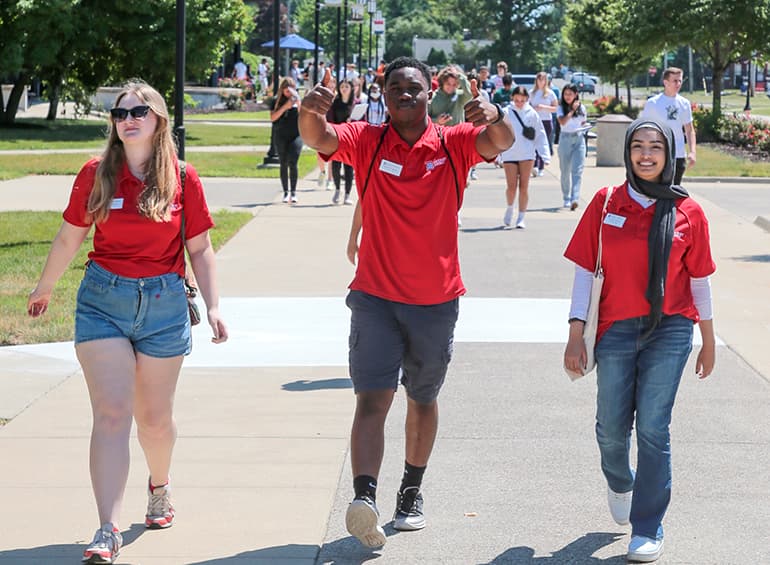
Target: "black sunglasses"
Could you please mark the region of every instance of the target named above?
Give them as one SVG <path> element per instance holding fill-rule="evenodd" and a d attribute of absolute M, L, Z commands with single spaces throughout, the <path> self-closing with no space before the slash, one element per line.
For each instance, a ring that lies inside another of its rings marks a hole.
<path fill-rule="evenodd" d="M 119 122 L 126 120 L 129 114 L 136 119 L 145 119 L 150 109 L 149 105 L 140 105 L 129 109 L 117 107 L 110 109 L 110 114 L 114 121 Z"/>

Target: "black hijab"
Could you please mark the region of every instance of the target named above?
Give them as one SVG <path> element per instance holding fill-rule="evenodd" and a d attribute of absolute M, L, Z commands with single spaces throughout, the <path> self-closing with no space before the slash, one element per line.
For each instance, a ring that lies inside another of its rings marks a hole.
<path fill-rule="evenodd" d="M 675 168 L 675 142 L 673 132 L 669 126 L 656 120 L 644 118 L 635 120 L 628 128 L 625 139 L 624 156 L 627 179 L 630 185 L 638 192 L 656 200 L 654 216 L 648 237 L 648 283 L 646 291 L 646 297 L 650 304 L 649 326 L 643 337 L 648 337 L 658 325 L 662 317 L 662 310 L 669 257 L 671 249 L 676 218 L 675 200 L 690 196 L 685 189 L 673 183 Z M 666 147 L 666 162 L 659 181 L 655 182 L 644 180 L 634 175 L 630 154 L 630 146 L 634 133 L 642 128 L 653 128 L 664 135 Z"/>

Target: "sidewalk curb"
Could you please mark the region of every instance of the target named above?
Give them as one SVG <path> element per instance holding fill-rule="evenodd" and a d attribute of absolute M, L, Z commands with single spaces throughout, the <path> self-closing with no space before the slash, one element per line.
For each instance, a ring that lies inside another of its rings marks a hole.
<path fill-rule="evenodd" d="M 693 183 L 733 183 L 756 184 L 770 183 L 770 177 L 686 177 L 682 179 L 684 183 L 692 182 Z"/>
<path fill-rule="evenodd" d="M 754 224 L 766 231 L 770 233 L 770 218 L 763 216 L 759 216 L 754 220 Z"/>

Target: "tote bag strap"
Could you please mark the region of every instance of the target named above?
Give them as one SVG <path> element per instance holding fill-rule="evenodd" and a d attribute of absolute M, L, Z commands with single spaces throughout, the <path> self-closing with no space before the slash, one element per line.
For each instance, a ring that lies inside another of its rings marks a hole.
<path fill-rule="evenodd" d="M 608 203 L 613 189 L 612 187 L 608 187 L 604 203 L 600 220 L 597 258 L 594 273 L 594 277 L 599 276 L 602 272 L 601 264 L 602 250 L 602 229 L 604 222 L 604 218 L 606 214 Z"/>

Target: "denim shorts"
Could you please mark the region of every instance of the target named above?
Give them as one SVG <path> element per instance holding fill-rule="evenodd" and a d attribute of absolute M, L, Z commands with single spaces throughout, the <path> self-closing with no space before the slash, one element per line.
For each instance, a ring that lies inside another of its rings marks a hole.
<path fill-rule="evenodd" d="M 356 393 L 379 390 L 397 390 L 399 375 L 409 397 L 419 403 L 428 404 L 436 400 L 444 381 L 453 350 L 453 335 L 459 311 L 459 299 L 440 304 L 425 306 L 405 304 L 386 300 L 361 291 L 351 290 L 345 302 L 351 310 L 351 327 L 349 339 L 349 371 Z"/>
<path fill-rule="evenodd" d="M 188 354 L 191 350 L 191 340 L 190 325 L 183 279 L 176 273 L 144 278 L 131 278 L 114 275 L 91 260 L 87 267 L 77 295 L 75 318 L 75 344 L 95 340 L 113 338 L 124 338 L 130 341 L 135 350 L 151 357 L 168 358 Z"/>

